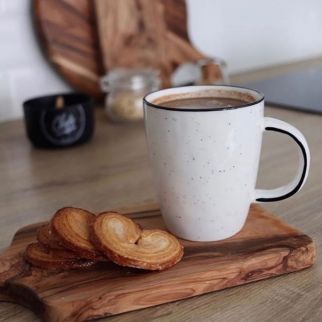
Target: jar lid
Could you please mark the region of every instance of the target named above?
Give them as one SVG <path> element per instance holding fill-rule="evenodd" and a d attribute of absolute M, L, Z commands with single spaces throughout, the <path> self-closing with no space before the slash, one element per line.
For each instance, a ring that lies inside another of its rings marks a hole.
<path fill-rule="evenodd" d="M 108 92 L 114 88 L 129 89 L 138 90 L 148 86 L 156 84 L 159 85 L 160 80 L 159 77 L 160 74 L 158 70 L 152 69 L 135 69 L 117 68 L 112 70 L 107 74 L 101 78 L 101 87 L 104 92 Z"/>

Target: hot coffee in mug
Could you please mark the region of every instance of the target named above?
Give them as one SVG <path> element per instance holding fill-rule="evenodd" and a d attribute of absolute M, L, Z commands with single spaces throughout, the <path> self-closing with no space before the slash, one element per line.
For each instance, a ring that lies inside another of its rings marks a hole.
<path fill-rule="evenodd" d="M 194 86 L 166 89 L 149 94 L 144 99 L 145 121 L 148 147 L 159 196 L 162 214 L 166 225 L 171 232 L 182 238 L 195 241 L 214 241 L 230 237 L 240 231 L 244 224 L 252 202 L 265 202 L 278 201 L 289 197 L 301 189 L 307 177 L 310 161 L 310 152 L 304 136 L 290 124 L 270 117 L 264 117 L 264 95 L 254 90 L 232 86 L 209 85 L 211 86 Z M 289 183 L 279 188 L 269 190 L 257 189 L 256 185 L 263 131 L 273 131 L 288 135 L 297 143 L 301 157 L 299 169 L 294 179 Z"/>

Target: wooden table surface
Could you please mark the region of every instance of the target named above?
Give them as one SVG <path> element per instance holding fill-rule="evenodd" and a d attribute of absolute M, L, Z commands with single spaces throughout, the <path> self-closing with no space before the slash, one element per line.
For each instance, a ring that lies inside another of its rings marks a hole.
<path fill-rule="evenodd" d="M 70 149 L 53 151 L 34 149 L 26 139 L 22 121 L 7 122 L 0 125 L 0 248 L 6 247 L 17 229 L 22 226 L 47 219 L 60 207 L 71 205 L 97 211 L 154 201 L 156 197 L 146 151 L 143 124 L 129 125 L 111 124 L 107 122 L 101 109 L 97 113 L 97 129 L 93 140 L 88 144 Z M 110 322 L 157 321 L 239 321 L 251 322 L 278 321 L 322 321 L 322 261 L 320 253 L 322 237 L 322 116 L 267 107 L 265 115 L 280 118 L 298 127 L 307 138 L 312 154 L 311 170 L 307 183 L 301 192 L 289 199 L 263 205 L 268 209 L 273 211 L 288 222 L 311 236 L 317 244 L 317 263 L 311 268 L 304 271 L 258 282 L 160 306 L 107 318 L 101 320 Z M 294 175 L 297 165 L 297 149 L 294 143 L 286 136 L 271 133 L 265 134 L 258 183 L 258 187 L 269 188 L 285 183 Z M 35 315 L 25 308 L 9 303 L 0 303 L 0 321 L 38 321 Z M 251 80 L 298 68 L 320 64 L 321 59 L 235 76 L 232 81 Z"/>

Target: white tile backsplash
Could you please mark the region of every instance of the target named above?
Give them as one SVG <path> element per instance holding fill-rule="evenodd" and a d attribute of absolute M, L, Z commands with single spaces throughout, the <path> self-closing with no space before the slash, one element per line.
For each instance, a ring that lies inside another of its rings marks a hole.
<path fill-rule="evenodd" d="M 276 1 L 254 0 L 187 0 L 189 16 L 189 27 L 191 38 L 196 46 L 210 56 L 218 56 L 224 58 L 228 63 L 229 70 L 233 72 L 252 69 L 280 63 L 322 55 L 322 0 L 290 0 Z M 22 103 L 25 99 L 35 96 L 70 90 L 70 88 L 47 62 L 41 53 L 33 30 L 31 16 L 31 0 L 0 0 L 0 121 L 22 117 Z"/>
<path fill-rule="evenodd" d="M 26 40 L 31 37 L 25 35 L 24 24 L 22 20 L 15 19 L 4 18 L 0 23 L 0 40 L 1 38 L 0 47 L 1 58 L 0 61 L 0 70 L 9 70 L 20 66 L 24 66 L 28 64 L 32 58 L 29 53 L 29 48 L 30 46 Z"/>
<path fill-rule="evenodd" d="M 24 14 L 25 14 L 27 9 L 28 11 L 30 7 L 30 1 L 28 0 L 0 0 L 0 15 L 3 14 L 4 14 L 7 16 L 11 15 Z"/>
<path fill-rule="evenodd" d="M 27 99 L 32 97 L 60 92 L 70 91 L 70 88 L 53 69 L 51 65 L 46 61 L 41 52 L 33 29 L 32 18 L 30 14 L 30 8 L 31 4 L 30 0 L 0 0 L 0 121 L 22 117 L 22 102 Z"/>

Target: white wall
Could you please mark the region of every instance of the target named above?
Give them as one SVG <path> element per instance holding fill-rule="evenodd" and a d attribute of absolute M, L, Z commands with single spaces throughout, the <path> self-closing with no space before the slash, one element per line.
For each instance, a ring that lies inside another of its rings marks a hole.
<path fill-rule="evenodd" d="M 233 72 L 243 71 L 275 64 L 293 61 L 321 55 L 322 51 L 322 0 L 316 0 L 187 0 L 189 5 L 190 35 L 195 45 L 209 55 L 215 55 L 223 58 L 228 62 L 229 70 Z"/>
<path fill-rule="evenodd" d="M 210 56 L 218 56 L 223 58 L 228 62 L 229 70 L 233 72 L 247 70 L 264 66 L 322 55 L 322 0 L 316 0 L 222 0 L 187 0 L 190 20 L 189 28 L 191 37 L 196 46 Z M 0 0 L 0 121 L 21 117 L 22 113 L 21 102 L 27 98 L 39 95 L 69 90 L 68 86 L 52 70 L 40 53 L 31 25 L 30 6 L 30 0 Z"/>

